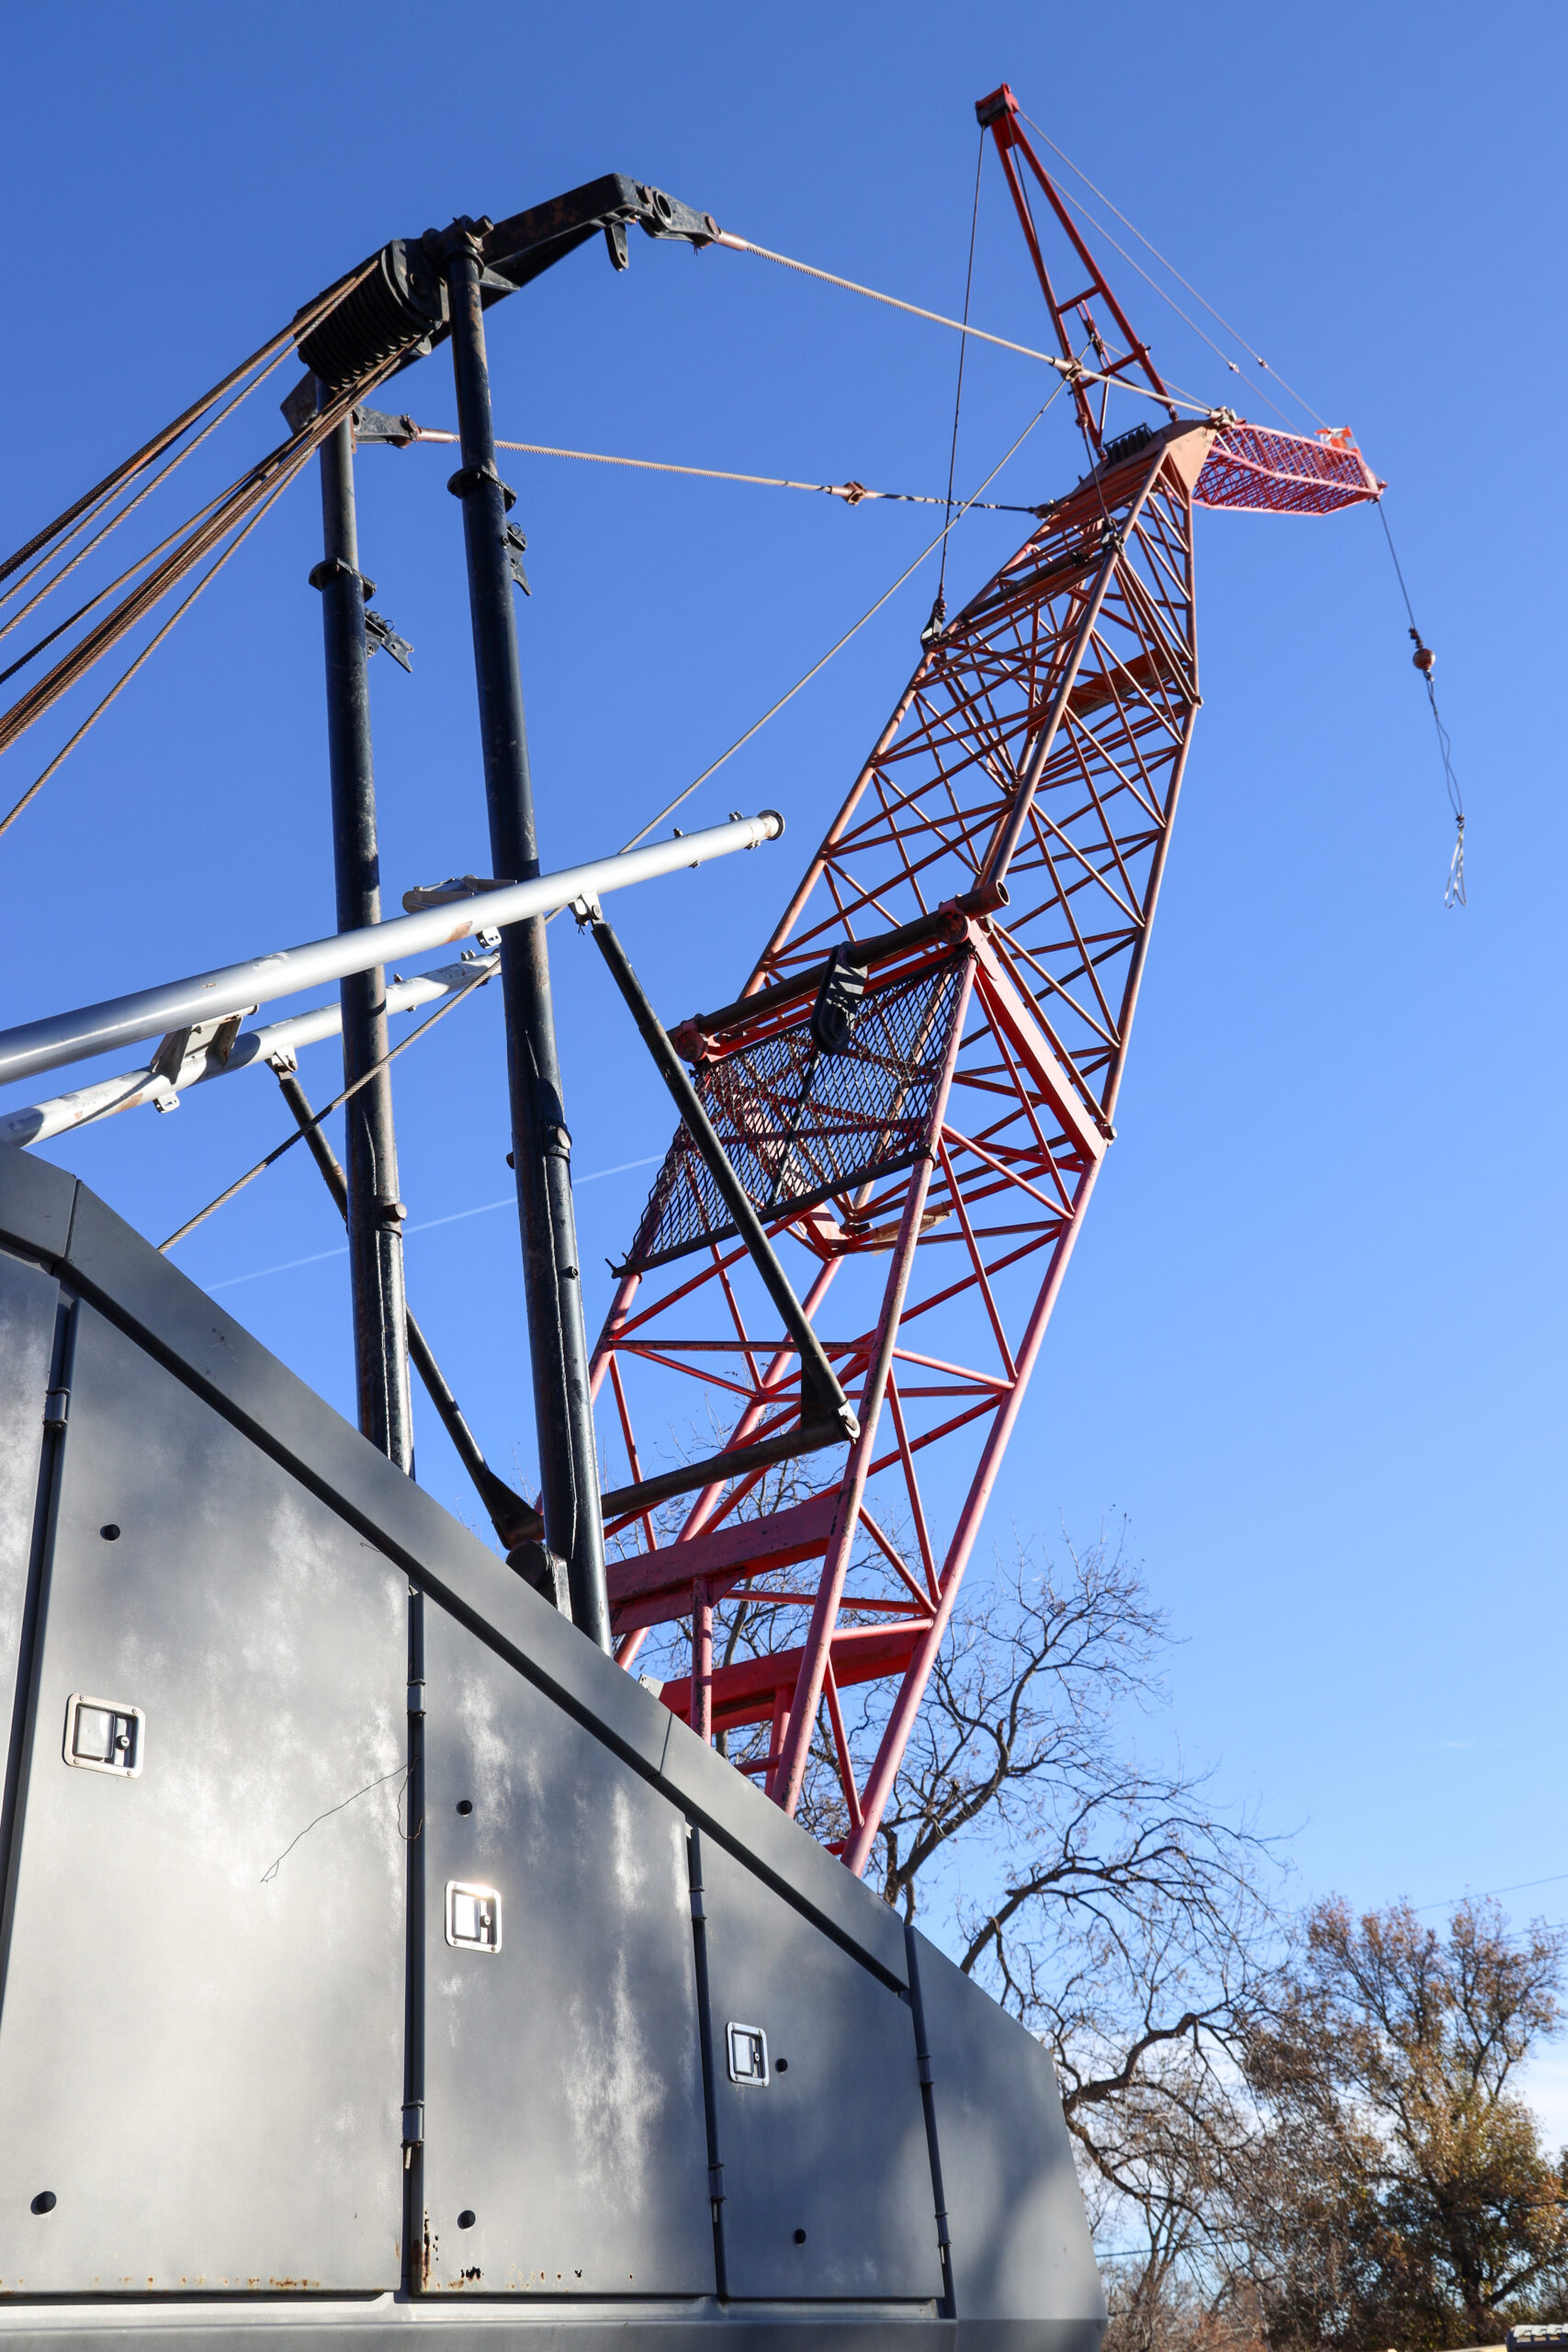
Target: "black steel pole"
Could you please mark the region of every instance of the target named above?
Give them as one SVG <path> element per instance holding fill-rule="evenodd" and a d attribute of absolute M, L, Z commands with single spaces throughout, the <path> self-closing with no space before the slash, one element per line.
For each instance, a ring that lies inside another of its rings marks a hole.
<path fill-rule="evenodd" d="M 827 1419 L 839 1425 L 842 1434 L 852 1440 L 859 1436 L 859 1422 L 821 1341 L 800 1306 L 759 1215 L 737 1176 L 698 1093 L 646 995 L 613 928 L 596 910 L 585 917 L 592 933 L 710 1175 L 801 1359 L 802 1421 Z"/>
<path fill-rule="evenodd" d="M 566 1125 L 556 1046 L 545 922 L 536 919 L 502 931 L 501 978 L 506 1033 L 511 1114 L 546 1542 L 566 1564 L 573 1620 L 603 1650 L 610 1647 L 600 1492 Z M 448 485 L 462 503 L 492 865 L 498 878 L 521 881 L 539 873 L 506 521 L 512 496 L 497 472 L 477 248 L 460 223 L 450 233 L 446 259 L 462 466 Z"/>
<path fill-rule="evenodd" d="M 538 1514 L 490 1467 L 411 1307 L 404 1308 L 409 1357 L 446 1429 L 454 1448 L 490 1515 L 497 1535 L 510 1553 L 537 1543 L 541 1531 Z M 347 1179 L 296 1074 L 277 1057 L 272 1063 L 283 1093 L 344 1223 L 348 1216 Z"/>
<path fill-rule="evenodd" d="M 345 418 L 320 447 L 325 558 L 310 575 L 322 599 L 337 924 L 342 932 L 380 921 L 380 894 L 365 631 L 366 586 L 358 567 L 352 425 Z M 404 1472 L 412 1472 L 413 1455 L 407 1363 L 401 1223 L 389 1072 L 384 1069 L 345 1105 L 349 1242 L 359 1429 Z M 340 982 L 344 1083 L 359 1079 L 389 1048 L 383 972 L 379 967 Z"/>

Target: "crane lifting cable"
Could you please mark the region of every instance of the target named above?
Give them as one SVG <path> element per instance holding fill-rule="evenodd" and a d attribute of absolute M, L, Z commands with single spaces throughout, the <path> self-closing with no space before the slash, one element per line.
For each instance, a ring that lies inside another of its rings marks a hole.
<path fill-rule="evenodd" d="M 1425 640 L 1416 622 L 1403 568 L 1395 548 L 1384 504 L 1379 500 L 1378 513 L 1407 616 L 1409 638 L 1415 648 L 1411 662 L 1423 679 L 1434 724 L 1449 802 L 1457 831 L 1444 890 L 1444 905 L 1450 910 L 1467 905 L 1465 872 L 1465 814 L 1461 786 L 1453 765 L 1451 740 L 1440 714 L 1434 682 L 1436 654 Z"/>

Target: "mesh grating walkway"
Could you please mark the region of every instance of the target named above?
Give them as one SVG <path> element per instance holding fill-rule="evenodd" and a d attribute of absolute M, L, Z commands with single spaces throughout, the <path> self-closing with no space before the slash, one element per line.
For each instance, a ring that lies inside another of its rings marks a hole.
<path fill-rule="evenodd" d="M 696 1087 L 739 1180 L 761 1213 L 783 1218 L 881 1175 L 909 1166 L 929 1148 L 932 1102 L 960 999 L 961 955 L 869 989 L 850 1043 L 837 1054 L 820 1053 L 812 1043 L 807 1005 L 792 1023 L 697 1069 Z M 686 1128 L 681 1127 L 660 1169 L 622 1272 L 642 1272 L 735 1236 L 734 1227 Z"/>

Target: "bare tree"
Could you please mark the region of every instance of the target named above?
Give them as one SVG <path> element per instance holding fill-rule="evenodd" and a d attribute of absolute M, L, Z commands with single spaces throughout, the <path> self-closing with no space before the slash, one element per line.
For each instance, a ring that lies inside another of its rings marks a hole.
<path fill-rule="evenodd" d="M 1159 1673 L 1168 1630 L 1121 1544 L 1100 1541 L 1054 1564 L 1024 1546 L 1010 1575 L 962 1607 L 937 1665 L 881 1831 L 875 1876 L 886 1900 L 919 1923 L 1050 2048 L 1101 2234 L 1127 2240 L 1123 2301 L 1163 2310 L 1175 2292 L 1198 2293 L 1213 2324 L 1231 2290 L 1214 2286 L 1233 2267 L 1235 2209 L 1226 2187 L 1255 2128 L 1241 2063 L 1278 1941 L 1274 1899 L 1282 1873 L 1277 1847 L 1213 1800 L 1207 1776 L 1170 1758 L 1150 1730 L 1166 1697 Z M 805 1795 L 807 1825 L 829 1843 L 847 1825 L 835 1758 L 824 1734 Z M 863 1772 L 881 1726 L 874 1691 L 851 1734 Z"/>
<path fill-rule="evenodd" d="M 1055 1565 L 1027 1545 L 988 1590 L 966 1585 L 905 1754 L 869 1875 L 886 1901 L 930 1934 L 1050 2048 L 1100 2231 L 1131 2259 L 1116 2272 L 1127 2326 L 1195 2323 L 1200 2306 L 1216 2325 L 1215 2281 L 1234 2269 L 1227 2179 L 1251 2128 L 1240 2058 L 1276 1937 L 1271 1895 L 1280 1870 L 1273 1846 L 1212 1800 L 1205 1775 L 1190 1770 L 1155 1736 L 1168 1632 L 1121 1544 L 1100 1541 Z M 802 1796 L 801 1821 L 829 1848 L 847 1837 L 850 1820 L 838 1752 L 823 1709 Z M 750 1654 L 777 1606 L 766 1577 L 716 1610 L 715 1660 Z M 849 1707 L 850 1762 L 863 1786 L 885 1724 L 887 1692 L 872 1684 Z M 638 1663 L 683 1675 L 690 1662 L 690 1624 L 664 1627 Z M 803 1493 L 800 1464 L 785 1464 L 741 1508 L 774 1510 Z M 767 1724 L 731 1736 L 729 1750 L 742 1765 L 766 1752 Z M 869 1546 L 852 1589 L 874 1594 L 887 1564 Z"/>

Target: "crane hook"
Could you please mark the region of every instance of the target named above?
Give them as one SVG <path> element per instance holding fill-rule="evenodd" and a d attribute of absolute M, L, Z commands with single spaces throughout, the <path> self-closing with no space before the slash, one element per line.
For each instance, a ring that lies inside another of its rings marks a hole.
<path fill-rule="evenodd" d="M 1424 643 L 1417 629 L 1413 625 L 1407 632 L 1417 649 L 1413 655 L 1413 664 L 1429 682 L 1435 666 L 1435 652 Z"/>

